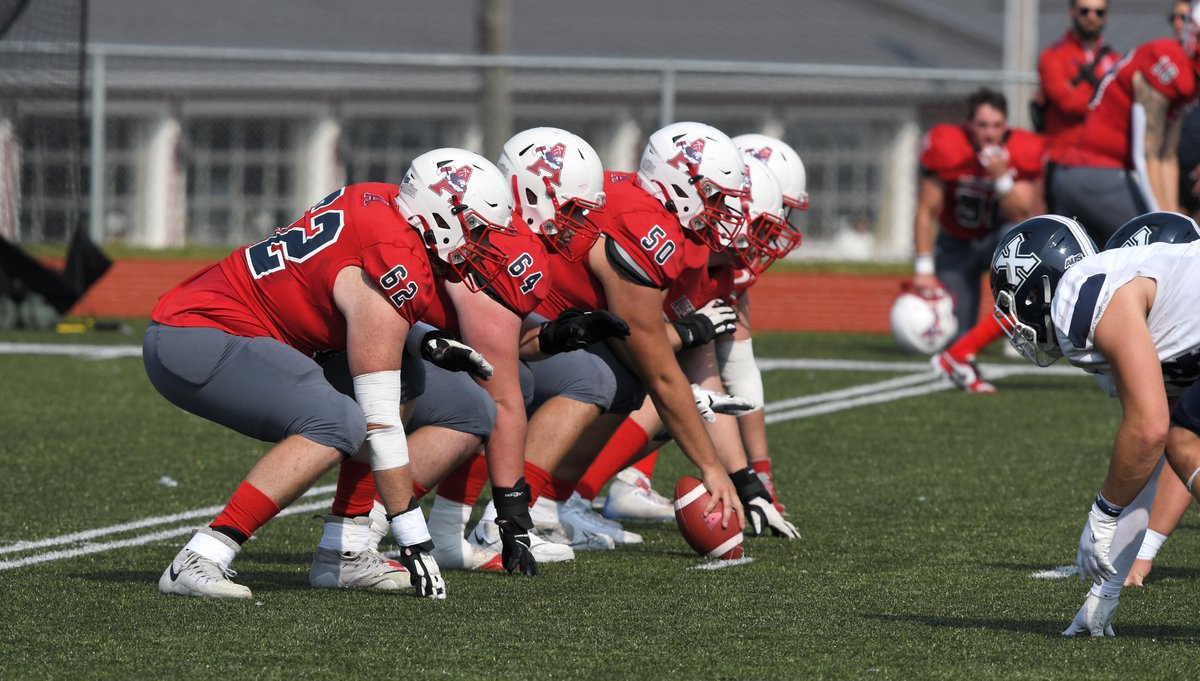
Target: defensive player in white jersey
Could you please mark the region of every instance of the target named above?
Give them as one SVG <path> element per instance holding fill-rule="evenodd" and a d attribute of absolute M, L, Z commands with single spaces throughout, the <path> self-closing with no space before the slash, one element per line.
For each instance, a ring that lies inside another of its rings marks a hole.
<path fill-rule="evenodd" d="M 1093 375 L 1121 402 L 1123 417 L 1116 434 L 1108 472 L 1093 503 L 1079 541 L 1077 564 L 1082 579 L 1094 582 L 1087 599 L 1063 635 L 1111 636 L 1120 592 L 1145 532 L 1153 474 L 1166 452 L 1166 460 L 1194 497 L 1200 490 L 1192 487 L 1200 470 L 1200 356 L 1200 266 L 1200 244 L 1154 244 L 1098 253 L 1081 224 L 1061 216 L 1039 216 L 1020 223 L 999 242 L 989 275 L 996 304 L 995 315 L 1019 354 L 1043 367 L 1062 357 Z M 1168 406 L 1168 394 L 1181 396 L 1173 411 Z"/>

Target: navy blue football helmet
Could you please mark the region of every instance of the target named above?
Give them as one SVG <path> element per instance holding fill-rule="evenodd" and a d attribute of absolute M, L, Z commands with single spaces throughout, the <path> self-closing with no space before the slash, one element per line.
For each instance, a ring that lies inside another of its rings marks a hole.
<path fill-rule="evenodd" d="M 1095 245 L 1081 224 L 1072 219 L 1055 215 L 1042 215 L 1024 221 L 1013 228 L 1002 238 L 995 251 L 990 269 L 990 285 L 995 302 L 994 317 L 1008 336 L 1013 347 L 1026 359 L 1040 366 L 1048 366 L 1062 356 L 1051 318 L 1051 304 L 1055 288 L 1066 270 L 1084 258 L 1096 253 Z"/>
<path fill-rule="evenodd" d="M 1122 226 L 1109 238 L 1103 250 L 1125 247 L 1146 245 L 1152 243 L 1187 243 L 1200 239 L 1200 226 L 1190 217 L 1179 213 L 1167 211 L 1158 211 L 1139 216 L 1129 221 Z"/>

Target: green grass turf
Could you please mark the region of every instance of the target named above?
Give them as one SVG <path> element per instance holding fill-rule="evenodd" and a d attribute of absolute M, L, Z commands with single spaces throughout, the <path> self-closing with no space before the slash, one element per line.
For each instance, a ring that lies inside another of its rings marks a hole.
<path fill-rule="evenodd" d="M 699 563 L 670 523 L 629 523 L 647 542 L 546 567 L 540 580 L 480 574 L 448 573 L 449 600 L 435 604 L 400 595 L 315 591 L 307 586 L 307 565 L 321 525 L 304 514 L 278 518 L 250 542 L 235 567 L 257 598 L 248 602 L 213 602 L 158 595 L 154 584 L 185 537 L 0 571 L 0 678 L 342 678 L 398 676 L 418 678 L 1193 678 L 1200 627 L 1195 601 L 1200 551 L 1193 514 L 1167 546 L 1146 589 L 1126 591 L 1115 623 L 1119 638 L 1103 641 L 1065 640 L 1057 636 L 1083 600 L 1086 588 L 1075 579 L 1034 580 L 1031 572 L 1072 563 L 1079 530 L 1104 469 L 1120 407 L 1080 377 L 1020 376 L 1000 381 L 997 395 L 974 396 L 948 391 L 771 425 L 769 431 L 781 497 L 804 536 L 800 542 L 748 539 L 749 565 L 716 571 L 689 570 Z M 223 503 L 265 446 L 178 411 L 152 390 L 137 359 L 104 360 L 0 355 L 5 397 L 0 414 L 0 546 Z M 755 340 L 760 356 L 904 360 L 885 336 L 774 334 Z M 890 379 L 894 374 L 804 370 L 767 373 L 768 401 Z M 660 460 L 656 488 L 667 494 L 688 465 L 672 446 Z M 43 550 L 0 554 L 0 561 L 37 554 Z M 161 475 L 179 481 L 176 488 L 158 484 Z M 0 341 L 28 340 L 34 336 L 13 334 Z"/>

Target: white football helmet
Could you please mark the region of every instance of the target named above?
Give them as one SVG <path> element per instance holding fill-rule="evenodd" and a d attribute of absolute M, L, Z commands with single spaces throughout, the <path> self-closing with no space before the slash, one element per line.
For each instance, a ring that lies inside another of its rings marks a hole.
<path fill-rule="evenodd" d="M 502 253 L 488 243 L 488 231 L 515 232 L 511 224 L 513 209 L 512 193 L 504 176 L 491 162 L 476 153 L 456 148 L 441 148 L 422 154 L 413 160 L 401 183 L 396 203 L 401 215 L 421 233 L 427 248 L 432 251 L 474 290 L 481 290 L 499 275 L 506 263 Z"/>
<path fill-rule="evenodd" d="M 518 218 L 524 220 L 534 232 L 540 234 L 555 251 L 572 261 L 577 261 L 585 255 L 599 236 L 599 230 L 586 215 L 590 212 L 603 210 L 605 203 L 603 187 L 603 167 L 597 153 L 585 140 L 565 130 L 549 127 L 537 127 L 520 132 L 505 143 L 497 166 L 511 182 Z"/>
<path fill-rule="evenodd" d="M 911 288 L 905 288 L 895 299 L 890 312 L 891 330 L 896 341 L 904 351 L 927 355 L 931 355 L 943 349 L 958 332 L 952 297 L 942 288 L 923 294 Z"/>
<path fill-rule="evenodd" d="M 799 232 L 798 221 L 799 215 L 792 215 L 793 211 L 806 211 L 810 205 L 806 188 L 806 170 L 800 158 L 793 148 L 780 139 L 760 134 L 745 134 L 737 136 L 733 140 L 745 155 L 754 157 L 765 162 L 777 176 L 783 189 L 786 212 L 785 217 L 791 227 Z"/>
<path fill-rule="evenodd" d="M 697 233 L 710 247 L 719 250 L 736 234 L 743 217 L 733 205 L 743 196 L 744 165 L 737 147 L 727 135 L 708 125 L 692 122 L 678 122 L 652 133 L 643 154 L 637 175 L 639 185 L 674 213 L 684 227 Z"/>
<path fill-rule="evenodd" d="M 799 245 L 799 235 L 788 228 L 783 216 L 784 212 L 782 188 L 776 176 L 763 161 L 748 156 L 743 159 L 745 164 L 745 178 L 744 185 L 747 195 L 741 199 L 741 210 L 745 217 L 743 225 L 732 240 L 733 254 L 739 265 L 751 272 L 754 277 L 760 274 L 776 259 L 783 256 Z"/>

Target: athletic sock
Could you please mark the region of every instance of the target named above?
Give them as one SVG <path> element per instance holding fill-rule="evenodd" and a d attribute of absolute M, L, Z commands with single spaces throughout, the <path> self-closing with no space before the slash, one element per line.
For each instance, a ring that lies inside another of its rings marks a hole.
<path fill-rule="evenodd" d="M 658 456 L 660 451 L 656 450 L 634 464 L 633 467 L 640 471 L 648 477 L 652 478 L 655 468 Z"/>
<path fill-rule="evenodd" d="M 567 480 L 552 475 L 549 482 L 543 490 L 542 496 L 557 502 L 567 502 L 575 491 L 578 482 L 573 480 Z"/>
<path fill-rule="evenodd" d="M 525 477 L 526 481 L 530 488 L 531 501 L 530 506 L 537 500 L 551 479 L 550 473 L 536 465 L 526 461 L 524 465 Z"/>
<path fill-rule="evenodd" d="M 281 509 L 274 501 L 248 482 L 244 480 L 232 496 L 222 512 L 208 525 L 211 529 L 229 537 L 239 544 L 243 543 L 257 530 L 278 514 Z"/>
<path fill-rule="evenodd" d="M 988 317 L 978 323 L 948 349 L 948 353 L 953 358 L 959 361 L 966 361 L 974 359 L 977 354 L 993 342 L 1005 335 L 1001 326 L 994 318 Z"/>
<path fill-rule="evenodd" d="M 369 514 L 376 498 L 377 491 L 370 464 L 353 461 L 343 461 L 340 466 L 335 494 L 331 509 L 331 514 L 346 517 L 355 517 Z"/>
<path fill-rule="evenodd" d="M 642 427 L 630 418 L 626 418 L 616 430 L 578 484 L 576 490 L 585 500 L 592 501 L 608 481 L 627 466 L 648 441 L 648 435 Z"/>
<path fill-rule="evenodd" d="M 473 456 L 453 470 L 438 486 L 438 496 L 473 508 L 489 479 L 486 457 L 481 454 Z"/>

